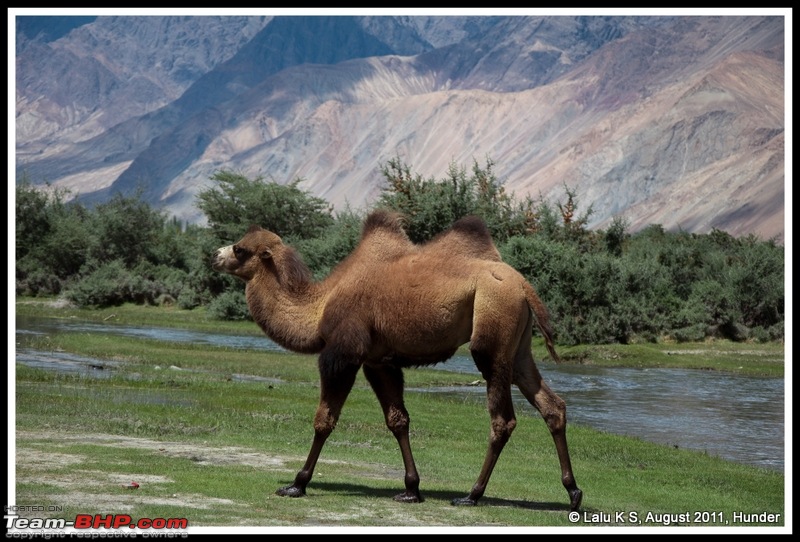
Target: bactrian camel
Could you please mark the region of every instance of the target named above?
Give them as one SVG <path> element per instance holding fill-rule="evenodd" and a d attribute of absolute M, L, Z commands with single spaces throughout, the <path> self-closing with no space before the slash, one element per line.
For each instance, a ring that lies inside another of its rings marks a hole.
<path fill-rule="evenodd" d="M 251 315 L 268 337 L 291 351 L 317 354 L 321 381 L 320 402 L 314 418 L 314 436 L 308 458 L 291 485 L 278 489 L 277 495 L 296 497 L 304 496 L 325 441 L 333 431 L 360 367 L 376 394 L 388 427 L 398 442 L 405 469 L 405 491 L 394 498 L 403 502 L 420 502 L 419 479 L 409 440 L 409 416 L 403 401 L 403 368 L 433 364 L 449 359 L 461 345 L 468 343 L 474 362 L 485 380 L 491 419 L 489 445 L 479 476 L 466 497 L 453 500 L 455 505 L 475 505 L 483 495 L 497 460 L 516 425 L 510 385 L 514 384 L 540 412 L 553 437 L 572 511 L 580 507 L 582 496 L 573 475 L 567 443 L 565 403 L 544 382 L 534 362 L 531 350 L 532 326 L 536 325 L 543 335 L 552 358 L 557 360 L 546 310 L 532 286 L 514 269 L 503 262 L 482 219 L 466 217 L 426 244 L 414 244 L 406 236 L 401 215 L 379 209 L 366 218 L 358 247 L 324 279 L 316 282 L 294 248 L 285 245 L 277 234 L 253 225 L 237 243 L 220 248 L 213 257 L 213 269 L 231 274 L 246 282 L 246 299 Z"/>

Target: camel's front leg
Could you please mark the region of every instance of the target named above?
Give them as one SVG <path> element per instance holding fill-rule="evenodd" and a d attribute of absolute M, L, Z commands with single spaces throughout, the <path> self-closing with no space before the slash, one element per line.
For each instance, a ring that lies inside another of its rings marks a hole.
<path fill-rule="evenodd" d="M 419 491 L 419 484 L 420 480 L 411 451 L 409 436 L 409 427 L 410 419 L 403 400 L 403 374 L 400 368 L 389 366 L 365 366 L 363 370 L 366 377 L 376 394 L 384 413 L 386 424 L 395 437 L 400 447 L 405 469 L 405 492 L 399 494 L 394 497 L 395 501 L 414 503 L 424 501 Z"/>
<path fill-rule="evenodd" d="M 305 495 L 306 486 L 310 481 L 324 443 L 335 427 L 339 418 L 343 406 L 352 388 L 359 368 L 358 364 L 349 364 L 329 365 L 324 351 L 319 360 L 320 366 L 321 381 L 320 402 L 314 420 L 314 436 L 312 445 L 305 464 L 296 476 L 293 484 L 277 489 L 276 494 L 281 496 L 300 497 Z M 336 371 L 330 368 L 336 366 Z"/>

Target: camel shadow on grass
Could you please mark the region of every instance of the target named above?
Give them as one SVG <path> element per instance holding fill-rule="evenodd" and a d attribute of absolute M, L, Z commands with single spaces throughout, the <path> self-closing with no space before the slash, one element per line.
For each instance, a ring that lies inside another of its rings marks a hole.
<path fill-rule="evenodd" d="M 391 501 L 398 492 L 398 488 L 377 488 L 359 484 L 316 481 L 313 487 L 309 487 L 307 498 L 314 498 L 319 495 L 318 491 L 328 493 L 332 495 L 373 497 Z M 558 502 L 539 502 L 488 497 L 484 496 L 477 506 L 508 507 L 547 511 L 570 511 L 570 504 Z M 464 495 L 450 491 L 425 489 L 422 493 L 425 502 L 431 502 L 440 501 L 450 505 L 453 500 Z M 416 504 L 408 504 L 413 507 Z"/>

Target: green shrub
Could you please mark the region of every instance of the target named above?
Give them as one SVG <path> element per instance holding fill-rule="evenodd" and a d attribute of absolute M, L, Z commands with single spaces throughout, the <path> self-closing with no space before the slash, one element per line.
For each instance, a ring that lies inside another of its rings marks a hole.
<path fill-rule="evenodd" d="M 698 342 L 704 340 L 707 334 L 706 326 L 699 324 L 694 325 L 674 330 L 671 333 L 674 339 L 679 342 Z"/>
<path fill-rule="evenodd" d="M 46 269 L 35 268 L 18 274 L 16 282 L 16 294 L 26 296 L 51 296 L 59 294 L 62 289 L 62 281 L 50 271 Z"/>
<path fill-rule="evenodd" d="M 208 314 L 213 318 L 221 320 L 231 320 L 235 321 L 252 320 L 244 295 L 240 289 L 226 291 L 214 298 L 208 305 L 207 310 Z"/>
<path fill-rule="evenodd" d="M 130 274 L 122 261 L 116 260 L 99 268 L 72 286 L 66 293 L 66 298 L 80 307 L 100 307 L 118 305 L 127 301 L 126 286 L 131 280 Z"/>
<path fill-rule="evenodd" d="M 327 276 L 335 266 L 347 257 L 356 247 L 360 238 L 363 216 L 348 209 L 342 213 L 338 214 L 333 225 L 329 228 L 319 237 L 311 239 L 303 239 L 292 243 L 301 255 L 304 261 L 311 270 L 315 278 L 319 280 Z"/>
<path fill-rule="evenodd" d="M 126 302 L 130 302 L 142 304 L 146 303 L 153 304 L 158 296 L 163 293 L 156 283 L 130 271 L 121 260 L 114 260 L 101 266 L 73 285 L 65 294 L 66 298 L 81 307 L 103 307 L 119 305 Z"/>
<path fill-rule="evenodd" d="M 751 336 L 754 341 L 761 343 L 765 343 L 770 341 L 770 334 L 766 329 L 761 326 L 757 326 L 751 329 Z"/>
<path fill-rule="evenodd" d="M 190 310 L 198 307 L 207 302 L 200 293 L 190 288 L 184 288 L 179 295 L 176 301 L 179 308 L 186 310 Z"/>
<path fill-rule="evenodd" d="M 141 261 L 129 270 L 132 274 L 152 283 L 155 288 L 162 293 L 167 294 L 176 299 L 186 287 L 188 280 L 188 274 L 185 270 L 160 264 L 155 264 L 145 261 Z"/>
<path fill-rule="evenodd" d="M 784 330 L 785 328 L 784 321 L 781 321 L 772 326 L 768 328 L 769 338 L 772 341 L 778 341 L 783 342 L 785 339 Z"/>

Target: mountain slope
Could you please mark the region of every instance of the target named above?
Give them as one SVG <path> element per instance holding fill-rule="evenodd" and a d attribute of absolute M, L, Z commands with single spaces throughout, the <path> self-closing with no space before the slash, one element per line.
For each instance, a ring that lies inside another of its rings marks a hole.
<path fill-rule="evenodd" d="M 265 17 L 99 17 L 93 23 L 80 26 L 64 37 L 54 41 L 28 40 L 21 31 L 17 36 L 17 141 L 22 153 L 40 152 L 54 142 L 83 140 L 101 133 L 121 122 L 150 112 L 175 100 L 202 75 L 233 55 L 254 36 L 267 21 Z M 40 17 L 21 17 L 26 20 Z"/>
<path fill-rule="evenodd" d="M 410 17 L 279 17 L 269 21 L 238 51 L 193 79 L 181 96 L 140 116 L 132 115 L 109 129 L 91 131 L 84 120 L 40 138 L 25 131 L 33 100 L 18 102 L 18 170 L 70 188 L 98 202 L 113 192 L 144 188 L 147 199 L 184 219 L 202 221 L 194 199 L 216 170 L 230 169 L 283 182 L 303 177 L 302 187 L 339 205 L 369 206 L 381 190 L 380 164 L 397 155 L 424 176 L 443 176 L 451 162 L 467 166 L 490 157 L 510 191 L 553 200 L 564 196 L 564 185 L 575 189 L 583 205 L 593 204 L 592 226 L 601 226 L 617 215 L 624 216 L 635 230 L 652 222 L 699 233 L 717 227 L 738 235 L 783 236 L 784 108 L 783 18 L 779 17 L 495 17 L 480 18 Z M 18 94 L 35 95 L 35 81 L 24 79 Z M 55 41 L 64 49 L 76 48 L 69 36 Z M 93 133 L 91 138 L 73 137 L 69 130 Z"/>

